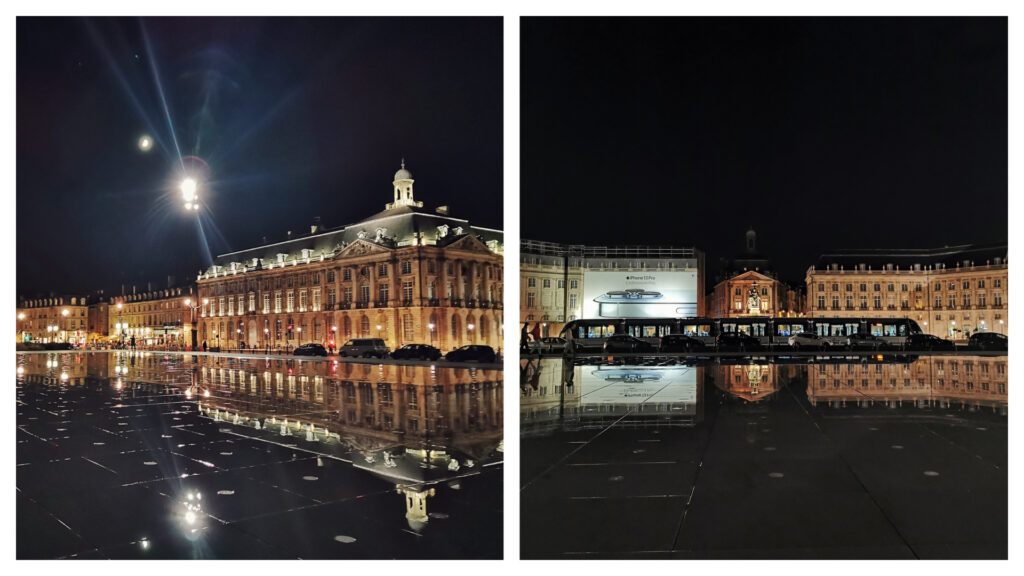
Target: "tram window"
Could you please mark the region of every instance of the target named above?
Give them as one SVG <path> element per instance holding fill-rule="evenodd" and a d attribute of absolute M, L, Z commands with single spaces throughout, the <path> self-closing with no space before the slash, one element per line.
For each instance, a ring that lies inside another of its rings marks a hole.
<path fill-rule="evenodd" d="M 871 324 L 869 328 L 870 334 L 874 336 L 883 336 L 883 331 L 882 324 Z"/>
<path fill-rule="evenodd" d="M 655 337 L 659 335 L 657 326 L 642 326 L 642 337 Z"/>
<path fill-rule="evenodd" d="M 900 324 L 898 327 L 899 336 L 904 337 L 907 335 L 907 325 L 905 324 Z"/>
<path fill-rule="evenodd" d="M 749 325 L 739 325 L 737 331 L 742 334 L 750 335 L 751 331 L 751 326 Z"/>
<path fill-rule="evenodd" d="M 766 325 L 762 323 L 754 324 L 750 325 L 751 331 L 753 336 L 765 336 L 765 327 Z"/>
<path fill-rule="evenodd" d="M 896 336 L 896 325 L 892 324 L 884 324 L 884 336 Z"/>
<path fill-rule="evenodd" d="M 831 325 L 830 328 L 830 336 L 843 336 L 844 327 L 843 325 Z"/>
<path fill-rule="evenodd" d="M 846 335 L 856 334 L 859 329 L 859 324 L 849 323 L 845 325 L 846 329 Z"/>

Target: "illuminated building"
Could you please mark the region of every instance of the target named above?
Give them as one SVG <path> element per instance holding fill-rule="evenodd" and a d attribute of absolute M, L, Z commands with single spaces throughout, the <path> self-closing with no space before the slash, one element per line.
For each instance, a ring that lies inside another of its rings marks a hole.
<path fill-rule="evenodd" d="M 414 199 L 412 174 L 403 165 L 393 178 L 394 201 L 386 205 L 385 210 L 356 223 L 329 230 L 315 221 L 307 234 L 289 235 L 287 240 L 218 256 L 213 265 L 198 275 L 198 340 L 217 347 L 234 348 L 244 341 L 248 347 L 290 349 L 309 342 L 340 345 L 352 337 L 381 337 L 393 349 L 408 343 L 425 343 L 447 350 L 468 344 L 485 344 L 499 350 L 503 336 L 502 231 L 470 225 L 469 221 L 449 215 L 446 205 L 429 211 Z"/>
<path fill-rule="evenodd" d="M 816 265 L 809 268 L 806 275 L 808 316 L 815 317 L 904 317 L 916 320 L 925 332 L 945 338 L 965 339 L 972 333 L 982 331 L 1008 333 L 1008 283 L 1007 244 L 969 245 L 923 250 L 849 250 L 823 254 Z"/>
<path fill-rule="evenodd" d="M 23 300 L 16 311 L 17 342 L 63 343 L 80 344 L 86 342 L 87 328 L 88 299 L 84 296 L 57 296 Z"/>
<path fill-rule="evenodd" d="M 756 252 L 756 232 L 752 229 L 746 232 L 745 252 L 725 264 L 708 299 L 708 305 L 705 316 L 719 318 L 749 316 L 782 316 L 799 315 L 802 311 L 799 291 L 791 289 L 777 278 L 768 259 Z"/>
<path fill-rule="evenodd" d="M 113 298 L 107 311 L 107 330 L 108 338 L 113 341 L 122 340 L 127 343 L 134 335 L 137 346 L 174 347 L 183 347 L 189 343 L 190 333 L 190 309 L 185 303 L 185 299 L 195 299 L 194 286 L 187 285 L 154 290 L 149 285 L 146 292 L 137 292 L 132 287 L 132 293 Z"/>
<path fill-rule="evenodd" d="M 610 317 L 680 317 L 697 316 L 704 308 L 704 253 L 694 248 L 675 247 L 621 246 L 615 247 L 568 245 L 523 239 L 520 246 L 520 323 L 541 324 L 541 336 L 557 335 L 567 321 L 583 318 Z"/>

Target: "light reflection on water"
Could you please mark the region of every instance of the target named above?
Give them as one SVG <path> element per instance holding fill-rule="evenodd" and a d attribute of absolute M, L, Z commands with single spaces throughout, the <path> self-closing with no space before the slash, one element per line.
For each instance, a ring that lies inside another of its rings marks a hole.
<path fill-rule="evenodd" d="M 1007 415 L 1007 356 L 878 356 L 856 357 L 782 358 L 754 360 L 698 361 L 672 358 L 650 359 L 642 366 L 614 362 L 574 365 L 555 358 L 521 361 L 520 396 L 521 427 L 522 435 L 543 435 L 560 428 L 568 430 L 602 427 L 614 422 L 633 422 L 651 426 L 695 426 L 703 419 L 705 385 L 712 386 L 740 402 L 759 403 L 784 391 L 803 395 L 810 406 L 823 409 L 852 407 L 925 408 L 969 412 L 987 412 L 1003 416 Z"/>
<path fill-rule="evenodd" d="M 119 406 L 152 401 L 153 396 L 169 396 L 165 401 L 183 403 L 174 413 L 198 416 L 222 424 L 221 434 L 266 442 L 316 456 L 319 466 L 326 458 L 390 481 L 405 504 L 407 526 L 421 532 L 428 524 L 427 500 L 439 490 L 503 461 L 503 396 L 501 371 L 488 369 L 344 363 L 290 359 L 247 358 L 139 352 L 90 353 L 58 352 L 42 354 L 17 354 L 18 383 L 104 389 Z M 181 505 L 175 512 L 183 531 L 191 534 L 201 530 L 204 513 L 199 493 L 182 491 L 174 497 Z M 210 461 L 194 460 L 212 471 L 216 466 Z M 184 487 L 189 474 L 181 474 L 177 485 Z M 231 496 L 233 490 L 219 490 L 217 496 Z M 304 476 L 304 481 L 317 483 L 317 476 Z M 146 459 L 143 465 L 156 466 L 158 462 Z M 175 469 L 164 476 L 179 476 Z"/>

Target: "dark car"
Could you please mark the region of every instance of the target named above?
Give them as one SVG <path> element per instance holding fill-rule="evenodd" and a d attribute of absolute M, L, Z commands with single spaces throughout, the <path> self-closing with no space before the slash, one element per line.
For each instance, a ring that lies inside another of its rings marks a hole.
<path fill-rule="evenodd" d="M 603 346 L 604 353 L 619 352 L 645 352 L 654 351 L 654 346 L 647 342 L 626 334 L 618 334 L 608 337 Z"/>
<path fill-rule="evenodd" d="M 702 350 L 706 347 L 702 341 L 684 334 L 669 334 L 661 338 L 660 347 L 660 352 L 688 352 L 696 350 Z"/>
<path fill-rule="evenodd" d="M 1003 334 L 992 332 L 979 332 L 969 336 L 968 344 L 970 348 L 985 350 L 1008 350 L 1008 337 Z"/>
<path fill-rule="evenodd" d="M 860 332 L 849 335 L 850 346 L 852 349 L 871 350 L 876 351 L 886 347 L 887 345 L 885 341 L 879 337 L 866 332 Z"/>
<path fill-rule="evenodd" d="M 395 350 L 391 353 L 391 357 L 397 359 L 437 360 L 442 356 L 442 352 L 434 346 L 423 344 L 407 344 Z"/>
<path fill-rule="evenodd" d="M 494 362 L 496 358 L 496 353 L 492 347 L 484 345 L 466 345 L 447 353 L 445 356 L 446 361 L 461 362 L 471 361 L 484 362 Z"/>
<path fill-rule="evenodd" d="M 300 355 L 307 356 L 327 356 L 328 354 L 324 346 L 318 343 L 306 343 L 293 350 L 293 355 L 300 356 Z"/>
<path fill-rule="evenodd" d="M 758 350 L 762 348 L 762 344 L 758 338 L 745 334 L 737 332 L 728 332 L 719 334 L 716 340 L 716 345 L 719 350 Z"/>
<path fill-rule="evenodd" d="M 952 341 L 943 339 L 933 335 L 921 333 L 916 333 L 908 336 L 906 341 L 905 348 L 911 350 L 955 350 L 955 345 Z"/>

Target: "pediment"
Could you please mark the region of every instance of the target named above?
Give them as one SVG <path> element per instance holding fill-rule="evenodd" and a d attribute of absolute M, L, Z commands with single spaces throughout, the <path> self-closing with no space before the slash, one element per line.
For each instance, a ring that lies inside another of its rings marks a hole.
<path fill-rule="evenodd" d="M 491 250 L 478 238 L 472 235 L 467 235 L 462 238 L 455 241 L 445 247 L 448 250 L 455 250 L 478 253 L 492 254 Z"/>
<path fill-rule="evenodd" d="M 355 257 L 376 254 L 382 254 L 392 252 L 391 248 L 372 242 L 361 239 L 357 239 L 340 250 L 333 258 L 342 258 Z"/>
<path fill-rule="evenodd" d="M 754 280 L 760 282 L 774 282 L 775 279 L 755 271 L 746 271 L 729 279 L 730 281 L 745 280 Z"/>

